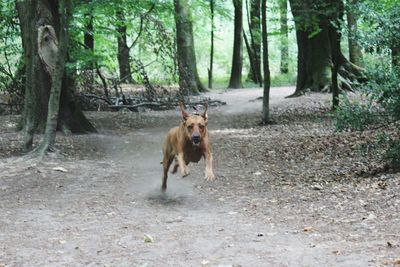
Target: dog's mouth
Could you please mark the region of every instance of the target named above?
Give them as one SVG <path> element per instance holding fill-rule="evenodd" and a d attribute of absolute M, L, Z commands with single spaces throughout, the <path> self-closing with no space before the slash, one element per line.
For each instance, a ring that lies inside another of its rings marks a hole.
<path fill-rule="evenodd" d="M 197 146 L 195 147 L 200 146 L 200 142 L 201 143 L 199 139 L 199 141 L 195 140 L 197 141 L 192 140 L 192 142 L 193 146 Z"/>
<path fill-rule="evenodd" d="M 193 136 L 192 141 L 193 146 L 199 146 L 201 142 L 201 139 L 199 138 L 194 137 Z"/>

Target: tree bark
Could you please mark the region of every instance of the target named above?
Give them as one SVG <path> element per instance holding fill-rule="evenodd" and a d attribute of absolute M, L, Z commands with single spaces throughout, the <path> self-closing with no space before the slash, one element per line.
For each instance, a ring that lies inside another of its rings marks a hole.
<path fill-rule="evenodd" d="M 133 80 L 132 73 L 130 63 L 130 49 L 127 43 L 127 30 L 125 14 L 122 10 L 118 10 L 116 14 L 117 20 L 117 29 L 118 37 L 117 35 L 118 51 L 117 56 L 119 67 L 119 72 L 120 82 L 135 83 L 134 78 Z"/>
<path fill-rule="evenodd" d="M 89 83 L 91 86 L 94 82 L 94 78 L 95 62 L 93 58 L 94 46 L 94 31 L 93 20 L 93 16 L 91 12 L 87 12 L 89 13 L 85 14 L 88 19 L 85 24 L 84 41 L 85 49 L 89 52 L 90 56 L 90 60 L 86 69 L 89 70 L 88 76 L 89 78 Z"/>
<path fill-rule="evenodd" d="M 281 52 L 280 71 L 283 75 L 284 74 L 288 73 L 289 59 L 288 35 L 288 25 L 287 23 L 288 19 L 287 15 L 288 9 L 287 4 L 287 0 L 279 0 L 280 16 L 280 48 Z"/>
<path fill-rule="evenodd" d="M 269 102 L 270 92 L 270 79 L 269 60 L 268 41 L 268 37 L 266 17 L 266 0 L 262 0 L 262 5 L 261 9 L 262 17 L 262 33 L 263 55 L 263 70 L 264 76 L 263 95 L 262 118 L 262 124 L 266 124 L 270 122 Z"/>
<path fill-rule="evenodd" d="M 233 0 L 234 8 L 234 41 L 233 50 L 232 63 L 230 79 L 229 83 L 228 88 L 242 88 L 242 76 L 241 78 L 242 70 L 242 48 L 243 38 L 242 33 L 243 27 L 242 0 Z"/>
<path fill-rule="evenodd" d="M 45 44 L 46 39 L 39 40 L 38 29 L 41 26 L 50 25 L 55 31 L 56 37 L 60 31 L 60 22 L 57 16 L 58 6 L 56 2 L 47 0 L 29 0 L 25 1 L 17 1 L 17 7 L 21 30 L 21 36 L 24 50 L 24 54 L 26 65 L 26 72 L 25 95 L 24 110 L 22 114 L 20 127 L 23 129 L 24 137 L 24 142 L 23 149 L 28 152 L 32 147 L 34 131 L 43 131 L 46 124 L 48 105 L 51 83 L 51 79 L 48 71 L 52 66 L 44 64 L 45 60 L 40 60 L 39 51 L 40 45 Z M 69 130 L 80 133 L 96 131 L 95 129 L 85 117 L 73 97 L 71 77 L 68 77 L 66 72 L 64 72 L 61 93 L 59 118 L 58 119 L 58 129 Z M 51 56 L 51 52 L 50 54 L 42 56 L 47 57 Z M 68 79 L 71 82 L 67 83 Z"/>
<path fill-rule="evenodd" d="M 391 49 L 392 66 L 395 67 L 400 68 L 400 47 L 396 46 L 392 46 Z"/>
<path fill-rule="evenodd" d="M 68 30 L 69 24 L 69 18 L 71 14 L 71 4 L 70 0 L 60 0 L 59 3 L 60 30 L 59 39 L 57 47 L 57 53 L 55 61 L 55 69 L 50 73 L 51 79 L 51 88 L 48 107 L 47 121 L 45 131 L 41 145 L 39 146 L 37 150 L 40 155 L 44 154 L 48 151 L 53 151 L 53 148 L 55 141 L 60 103 L 60 98 L 62 86 L 62 82 L 67 54 L 69 38 Z M 44 27 L 50 27 L 49 25 Z M 43 27 L 39 28 L 43 30 Z"/>
<path fill-rule="evenodd" d="M 250 36 L 250 47 L 251 53 L 249 53 L 250 61 L 253 62 L 253 68 L 251 68 L 248 76 L 250 80 L 251 80 L 255 83 L 262 85 L 261 64 L 261 29 L 260 6 L 260 0 L 250 0 L 249 28 Z"/>
<path fill-rule="evenodd" d="M 210 4 L 211 22 L 211 29 L 210 33 L 211 37 L 210 59 L 210 63 L 208 71 L 208 86 L 211 90 L 212 86 L 213 74 L 213 67 L 214 49 L 214 27 L 215 29 L 214 20 L 214 0 L 210 0 Z"/>
<path fill-rule="evenodd" d="M 207 90 L 201 82 L 198 74 L 195 51 L 193 34 L 192 17 L 188 0 L 174 0 L 175 17 L 176 27 L 177 56 L 178 62 L 179 81 L 180 91 L 182 95 L 193 94 L 199 94 L 199 92 L 206 92 Z"/>
<path fill-rule="evenodd" d="M 358 44 L 356 40 L 357 33 L 358 29 L 357 22 L 357 14 L 354 10 L 358 0 L 350 0 L 349 2 L 349 6 L 346 13 L 347 20 L 348 36 L 349 58 L 350 62 L 351 62 L 356 65 L 362 67 L 363 65 L 363 57 L 361 48 Z"/>
<path fill-rule="evenodd" d="M 327 91 L 331 90 L 332 84 L 332 78 L 333 58 L 332 49 L 335 45 L 336 36 L 334 34 L 335 22 L 343 15 L 342 0 L 320 1 L 316 2 L 311 0 L 290 0 L 293 14 L 295 21 L 298 50 L 298 61 L 297 59 L 298 70 L 296 90 L 292 96 L 297 96 L 303 94 L 305 90 L 318 91 Z M 352 90 L 352 84 L 364 80 L 363 70 L 350 62 L 346 59 L 339 48 L 338 55 L 338 77 L 339 89 Z"/>

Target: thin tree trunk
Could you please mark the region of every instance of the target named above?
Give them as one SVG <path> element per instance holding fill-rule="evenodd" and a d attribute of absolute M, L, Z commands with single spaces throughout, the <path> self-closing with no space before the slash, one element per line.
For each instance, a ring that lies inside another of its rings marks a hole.
<path fill-rule="evenodd" d="M 93 58 L 94 46 L 94 31 L 93 20 L 93 16 L 91 12 L 90 12 L 85 15 L 88 17 L 88 21 L 85 24 L 84 41 L 85 49 L 90 52 L 91 55 L 89 63 L 87 67 L 89 77 L 89 82 L 91 86 L 94 82 L 94 77 L 95 63 Z"/>
<path fill-rule="evenodd" d="M 347 10 L 346 15 L 347 19 L 348 35 L 349 59 L 350 61 L 351 62 L 356 65 L 362 67 L 363 65 L 363 57 L 361 48 L 358 44 L 356 40 L 357 33 L 358 29 L 357 22 L 357 14 L 354 9 L 356 8 L 356 5 L 358 0 L 350 0 L 349 3 L 349 7 Z"/>
<path fill-rule="evenodd" d="M 59 3 L 60 29 L 58 48 L 55 68 L 51 75 L 51 90 L 48 105 L 48 111 L 46 127 L 42 143 L 38 148 L 38 153 L 42 155 L 48 151 L 52 151 L 55 140 L 57 127 L 61 93 L 64 71 L 65 63 L 67 55 L 69 37 L 68 36 L 69 18 L 71 14 L 71 4 L 70 0 L 60 0 Z"/>
<path fill-rule="evenodd" d="M 392 66 L 395 67 L 399 68 L 400 66 L 400 47 L 396 46 L 392 46 L 391 49 Z"/>
<path fill-rule="evenodd" d="M 119 72 L 120 82 L 135 83 L 134 78 L 133 80 L 132 73 L 130 63 L 130 49 L 127 44 L 127 32 L 126 19 L 123 11 L 119 10 L 116 14 L 117 20 L 117 29 L 118 37 L 117 35 L 118 47 L 118 52 L 117 56 L 119 67 Z"/>
<path fill-rule="evenodd" d="M 26 64 L 26 75 L 25 92 L 24 107 L 21 124 L 24 138 L 23 151 L 28 151 L 32 146 L 35 129 L 37 126 L 40 114 L 40 106 L 36 104 L 40 102 L 40 98 L 37 94 L 38 90 L 36 90 L 37 82 L 35 78 L 35 67 L 37 59 L 34 52 L 37 48 L 36 44 L 37 28 L 33 25 L 36 20 L 36 12 L 28 12 L 37 8 L 37 1 L 33 0 L 28 2 L 24 2 L 18 1 L 17 4 L 18 15 L 20 21 L 21 37 L 24 50 L 24 56 Z"/>
<path fill-rule="evenodd" d="M 259 80 L 257 73 L 258 71 L 257 69 L 255 61 L 254 63 L 255 58 L 253 54 L 253 50 L 252 50 L 248 41 L 248 39 L 244 30 L 243 31 L 243 35 L 245 43 L 246 48 L 249 56 L 250 66 L 250 70 L 252 71 L 248 74 L 250 75 L 250 74 L 254 77 L 256 81 L 260 81 Z"/>
<path fill-rule="evenodd" d="M 288 35 L 288 26 L 287 22 L 288 20 L 287 15 L 288 9 L 287 4 L 287 0 L 279 0 L 280 14 L 280 38 L 281 52 L 280 71 L 283 75 L 284 74 L 288 73 L 289 59 Z"/>
<path fill-rule="evenodd" d="M 234 8 L 234 41 L 233 50 L 232 63 L 230 79 L 229 83 L 228 88 L 242 88 L 242 76 L 241 78 L 242 72 L 242 35 L 243 23 L 242 18 L 243 20 L 242 7 L 242 0 L 233 0 Z"/>
<path fill-rule="evenodd" d="M 178 60 L 179 81 L 181 94 L 196 94 L 207 91 L 207 90 L 201 82 L 198 74 L 195 51 L 193 34 L 192 17 L 190 9 L 190 5 L 188 0 L 174 0 L 175 15 L 176 29 L 176 33 Z"/>
<path fill-rule="evenodd" d="M 250 46 L 251 52 L 249 55 L 250 61 L 252 61 L 254 65 L 250 70 L 248 77 L 253 81 L 258 84 L 262 85 L 261 64 L 261 44 L 262 40 L 261 33 L 261 29 L 260 6 L 260 0 L 250 0 L 249 24 L 250 40 Z M 247 2 L 246 3 L 247 10 L 248 9 Z"/>
<path fill-rule="evenodd" d="M 266 0 L 262 0 L 262 5 L 261 9 L 262 17 L 262 33 L 263 55 L 263 70 L 264 74 L 263 97 L 262 118 L 262 122 L 265 124 L 270 122 L 269 102 L 270 92 L 270 79 L 269 60 L 268 41 L 268 37 L 266 17 Z"/>
<path fill-rule="evenodd" d="M 208 86 L 211 90 L 212 87 L 213 71 L 213 66 L 214 48 L 214 26 L 215 28 L 214 21 L 214 0 L 210 0 L 210 4 L 211 20 L 211 40 L 210 59 L 210 65 L 208 71 Z"/>

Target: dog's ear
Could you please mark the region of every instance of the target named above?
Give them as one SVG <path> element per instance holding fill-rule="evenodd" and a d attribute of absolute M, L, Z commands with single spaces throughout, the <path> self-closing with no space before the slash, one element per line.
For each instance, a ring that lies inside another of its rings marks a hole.
<path fill-rule="evenodd" d="M 202 116 L 207 124 L 208 120 L 208 113 L 207 115 L 208 107 L 208 100 L 207 103 L 206 101 L 204 105 L 205 109 L 202 115 Z"/>
<path fill-rule="evenodd" d="M 179 102 L 179 104 L 182 114 L 183 120 L 186 121 L 189 116 L 189 115 L 184 109 L 184 107 L 183 102 Z"/>

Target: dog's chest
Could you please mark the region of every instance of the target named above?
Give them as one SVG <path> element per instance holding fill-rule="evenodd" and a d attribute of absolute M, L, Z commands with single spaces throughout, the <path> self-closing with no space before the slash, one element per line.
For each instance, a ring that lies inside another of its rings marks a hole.
<path fill-rule="evenodd" d="M 184 157 L 185 161 L 190 162 L 199 162 L 201 158 L 203 155 L 201 147 L 194 147 L 190 144 L 185 146 Z"/>

